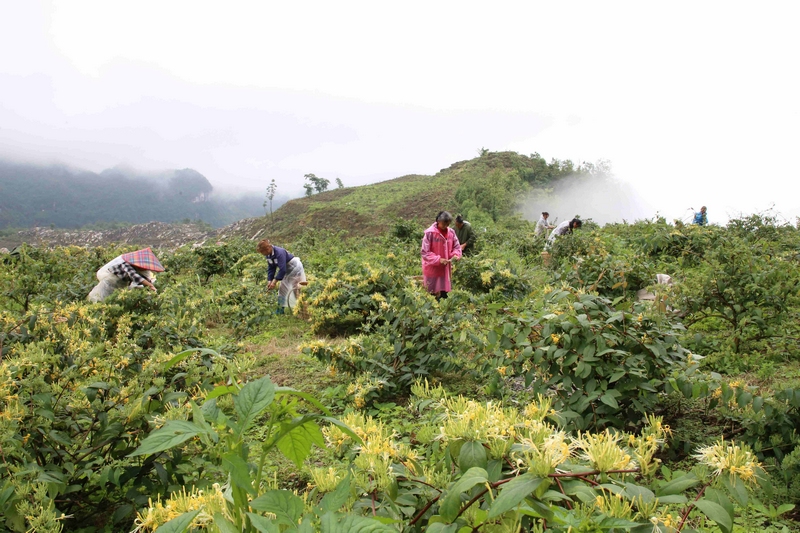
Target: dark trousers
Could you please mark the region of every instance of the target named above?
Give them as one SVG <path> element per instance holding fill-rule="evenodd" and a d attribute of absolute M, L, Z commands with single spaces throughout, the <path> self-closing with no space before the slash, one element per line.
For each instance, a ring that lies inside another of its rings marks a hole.
<path fill-rule="evenodd" d="M 435 294 L 435 297 L 437 301 L 441 299 L 445 299 L 448 298 L 448 293 L 445 291 L 440 291 L 439 293 Z"/>

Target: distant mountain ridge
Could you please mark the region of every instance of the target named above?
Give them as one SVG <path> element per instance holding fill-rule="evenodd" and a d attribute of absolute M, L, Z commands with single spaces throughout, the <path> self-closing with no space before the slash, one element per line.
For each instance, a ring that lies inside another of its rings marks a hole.
<path fill-rule="evenodd" d="M 89 225 L 118 222 L 132 224 L 139 224 L 153 221 L 174 222 L 185 220 L 201 220 L 215 227 L 220 227 L 241 219 L 263 214 L 263 199 L 253 194 L 234 199 L 217 198 L 214 194 L 214 188 L 205 176 L 192 169 L 171 170 L 158 173 L 145 173 L 122 167 L 107 169 L 98 174 L 87 171 L 75 171 L 59 165 L 44 166 L 0 161 L 0 229 L 14 227 L 51 226 L 61 228 L 76 228 Z"/>

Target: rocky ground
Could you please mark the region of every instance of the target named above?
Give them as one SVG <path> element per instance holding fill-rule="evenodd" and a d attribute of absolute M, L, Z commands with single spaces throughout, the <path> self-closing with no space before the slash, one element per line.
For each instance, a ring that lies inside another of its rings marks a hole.
<path fill-rule="evenodd" d="M 198 224 L 172 224 L 160 222 L 152 222 L 119 229 L 103 230 L 71 230 L 44 228 L 33 228 L 6 234 L 0 234 L 0 248 L 10 249 L 25 242 L 30 244 L 43 246 L 74 245 L 92 247 L 115 243 L 124 244 L 132 244 L 162 248 L 176 248 L 185 244 L 204 243 L 210 240 L 224 240 L 230 237 L 243 235 L 243 231 L 251 225 L 248 218 L 217 230 L 210 230 Z M 253 238 L 258 236 L 246 235 Z"/>

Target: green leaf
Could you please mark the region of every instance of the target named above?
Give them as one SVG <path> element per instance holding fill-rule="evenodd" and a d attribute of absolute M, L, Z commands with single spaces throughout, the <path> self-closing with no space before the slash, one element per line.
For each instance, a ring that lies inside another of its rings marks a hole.
<path fill-rule="evenodd" d="M 485 483 L 488 481 L 488 473 L 483 468 L 477 467 L 472 467 L 456 482 L 441 501 L 439 510 L 439 514 L 448 522 L 452 522 L 455 518 L 461 506 L 461 494 L 478 484 Z"/>
<path fill-rule="evenodd" d="M 754 398 L 752 405 L 754 412 L 756 412 L 760 411 L 764 403 L 764 398 L 759 396 L 759 397 Z"/>
<path fill-rule="evenodd" d="M 425 531 L 428 533 L 456 533 L 459 529 L 459 524 L 446 524 L 439 522 L 435 522 L 437 523 L 430 524 Z"/>
<path fill-rule="evenodd" d="M 675 494 L 659 497 L 657 497 L 657 501 L 661 504 L 684 504 L 688 502 L 687 497 L 681 494 Z"/>
<path fill-rule="evenodd" d="M 216 387 L 210 392 L 207 395 L 205 399 L 207 401 L 224 395 L 236 393 L 239 390 L 237 386 L 232 385 L 228 386 L 221 385 Z"/>
<path fill-rule="evenodd" d="M 261 533 L 280 533 L 280 529 L 278 524 L 267 518 L 248 512 L 247 515 L 249 519 L 251 524 L 255 529 Z"/>
<path fill-rule="evenodd" d="M 488 476 L 490 482 L 495 482 L 501 479 L 502 475 L 503 461 L 494 459 L 487 461 L 486 469 Z"/>
<path fill-rule="evenodd" d="M 493 503 L 489 512 L 488 518 L 491 519 L 499 516 L 520 504 L 526 497 L 532 493 L 543 483 L 544 479 L 536 477 L 529 473 L 527 473 L 517 477 L 505 485 L 497 498 Z"/>
<path fill-rule="evenodd" d="M 624 493 L 629 499 L 633 500 L 641 497 L 641 501 L 646 504 L 652 502 L 655 498 L 654 493 L 648 489 L 644 487 L 630 483 L 625 483 L 625 488 Z"/>
<path fill-rule="evenodd" d="M 272 490 L 263 494 L 250 502 L 250 507 L 255 510 L 263 512 L 267 512 L 275 514 L 278 522 L 283 524 L 296 526 L 304 508 L 303 500 L 291 492 L 286 490 Z"/>
<path fill-rule="evenodd" d="M 788 504 L 783 504 L 778 507 L 775 514 L 776 517 L 781 515 L 794 509 L 796 505 L 792 504 L 790 504 L 786 503 Z"/>
<path fill-rule="evenodd" d="M 700 481 L 695 475 L 690 473 L 676 478 L 662 486 L 656 491 L 656 496 L 658 497 L 670 495 L 680 494 L 684 492 L 688 489 L 698 484 Z"/>
<path fill-rule="evenodd" d="M 736 399 L 737 403 L 740 408 L 743 408 L 751 402 L 753 398 L 752 394 L 748 392 L 742 392 Z"/>
<path fill-rule="evenodd" d="M 487 465 L 487 461 L 486 450 L 481 442 L 475 441 L 466 441 L 462 446 L 459 453 L 458 465 L 462 472 L 466 472 L 472 468 L 477 467 L 481 469 L 485 469 Z"/>
<path fill-rule="evenodd" d="M 352 514 L 348 514 L 340 518 L 333 513 L 326 513 L 321 520 L 321 529 L 322 533 L 397 533 L 397 530 L 390 526 L 373 519 Z"/>
<path fill-rule="evenodd" d="M 198 352 L 202 355 L 210 355 L 219 357 L 219 353 L 213 350 L 205 348 L 194 348 L 192 349 L 186 350 L 176 355 L 167 362 L 164 367 L 164 370 L 168 370 L 175 365 L 184 360 L 193 353 Z"/>
<path fill-rule="evenodd" d="M 321 448 L 325 448 L 325 441 L 319 427 L 314 420 L 308 420 L 309 417 L 315 415 L 306 415 L 299 418 L 297 423 L 282 424 L 282 433 L 278 435 L 276 442 L 279 449 L 287 458 L 294 462 L 297 467 L 301 468 L 304 460 L 310 454 L 311 446 L 315 443 Z M 307 421 L 300 423 L 299 422 L 307 419 Z"/>
<path fill-rule="evenodd" d="M 220 533 L 241 533 L 239 528 L 238 528 L 220 513 L 215 513 L 213 517 L 214 519 L 214 523 L 218 528 Z"/>
<path fill-rule="evenodd" d="M 144 439 L 139 447 L 128 456 L 131 457 L 158 453 L 167 450 L 180 444 L 190 439 L 203 432 L 201 428 L 191 422 L 185 421 L 168 421 L 163 427 L 153 432 Z"/>
<path fill-rule="evenodd" d="M 320 502 L 320 506 L 323 512 L 330 512 L 339 510 L 342 506 L 346 504 L 350 496 L 352 478 L 349 474 L 343 479 L 342 479 L 333 491 L 325 495 Z"/>
<path fill-rule="evenodd" d="M 358 444 L 363 444 L 362 439 L 350 428 L 345 424 L 339 420 L 335 418 L 327 416 L 322 416 L 318 418 L 338 427 L 340 429 Z"/>
<path fill-rule="evenodd" d="M 184 533 L 188 528 L 194 519 L 201 511 L 199 508 L 198 510 L 187 512 L 165 523 L 158 528 L 155 533 Z"/>
<path fill-rule="evenodd" d="M 733 524 L 733 517 L 719 504 L 706 499 L 701 499 L 695 502 L 695 506 L 701 511 L 710 519 L 716 523 L 722 529 L 724 533 L 728 533 L 732 530 Z"/>
<path fill-rule="evenodd" d="M 234 404 L 236 411 L 239 416 L 238 424 L 239 430 L 239 435 L 245 432 L 265 408 L 271 404 L 274 398 L 275 391 L 275 387 L 268 377 L 264 377 L 257 380 L 249 382 L 245 385 L 234 399 Z"/>
<path fill-rule="evenodd" d="M 234 451 L 230 451 L 222 456 L 222 465 L 229 474 L 234 485 L 244 490 L 249 494 L 255 496 L 256 492 L 252 484 L 249 467 L 247 463 L 239 454 Z"/>
<path fill-rule="evenodd" d="M 600 521 L 598 525 L 602 530 L 611 529 L 629 529 L 637 526 L 641 524 L 639 523 L 630 521 L 625 519 L 612 517 L 605 517 Z"/>
<path fill-rule="evenodd" d="M 719 477 L 723 485 L 736 502 L 744 508 L 747 508 L 748 497 L 748 493 L 743 481 L 737 477 L 733 477 L 729 475 L 723 475 Z"/>
<path fill-rule="evenodd" d="M 284 395 L 290 395 L 299 397 L 309 402 L 326 415 L 330 416 L 331 414 L 329 410 L 311 394 L 288 387 L 275 387 L 275 393 L 276 397 Z"/>
<path fill-rule="evenodd" d="M 619 409 L 619 405 L 615 398 L 608 392 L 600 396 L 600 401 L 605 404 L 615 409 Z"/>

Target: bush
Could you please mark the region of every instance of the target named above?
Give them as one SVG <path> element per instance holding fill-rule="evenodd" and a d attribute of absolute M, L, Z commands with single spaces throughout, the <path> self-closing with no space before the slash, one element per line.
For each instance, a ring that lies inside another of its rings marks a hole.
<path fill-rule="evenodd" d="M 698 365 L 678 341 L 682 328 L 645 315 L 647 311 L 644 306 L 612 301 L 606 298 L 569 290 L 555 290 L 547 295 L 548 310 L 537 316 L 510 317 L 488 334 L 488 349 L 496 356 L 492 363 L 499 374 L 524 376 L 526 386 L 530 386 L 533 393 L 552 397 L 554 406 L 572 427 L 581 429 L 611 426 L 622 428 L 638 424 L 644 413 L 650 412 L 657 404 L 668 378 L 694 368 Z"/>
<path fill-rule="evenodd" d="M 351 338 L 345 343 L 332 344 L 319 341 L 304 346 L 303 351 L 340 371 L 358 379 L 348 390 L 359 408 L 376 399 L 406 394 L 414 382 L 429 375 L 455 371 L 468 372 L 478 354 L 469 341 L 477 340 L 476 316 L 470 311 L 462 311 L 466 303 L 458 296 L 437 302 L 428 294 L 409 287 L 397 295 L 381 301 L 380 308 L 370 315 L 370 320 L 364 329 L 367 334 Z"/>
<path fill-rule="evenodd" d="M 417 222 L 412 220 L 405 220 L 399 219 L 394 225 L 391 232 L 392 236 L 404 242 L 420 242 L 423 236 L 423 230 Z"/>
<path fill-rule="evenodd" d="M 386 309 L 386 296 L 401 291 L 409 284 L 409 280 L 396 269 L 383 265 L 373 266 L 368 262 L 352 260 L 342 263 L 310 299 L 311 328 L 316 333 L 330 335 L 347 335 L 357 332 L 372 312 Z M 392 253 L 389 262 L 395 258 Z"/>
<path fill-rule="evenodd" d="M 165 372 L 159 363 L 172 358 L 172 354 L 163 352 L 153 353 L 138 347 L 132 339 L 132 321 L 129 315 L 117 318 L 115 328 L 107 328 L 105 315 L 97 305 L 94 313 L 74 303 L 49 310 L 38 309 L 29 321 L 26 335 L 7 338 L 0 370 L 0 442 L 4 455 L 0 489 L 0 512 L 11 531 L 27 531 L 26 518 L 19 510 L 32 505 L 41 512 L 51 509 L 69 515 L 69 523 L 76 528 L 99 522 L 117 523 L 130 520 L 135 507 L 145 505 L 149 498 L 164 495 L 182 480 L 182 473 L 172 470 L 169 458 L 135 461 L 127 459 L 155 417 L 164 416 L 200 391 L 209 390 L 228 373 L 227 362 L 219 358 L 209 359 L 196 352 L 179 365 Z M 10 325 L 9 317 L 0 315 L 0 330 L 7 331 Z M 34 494 L 32 487 L 45 487 Z"/>

